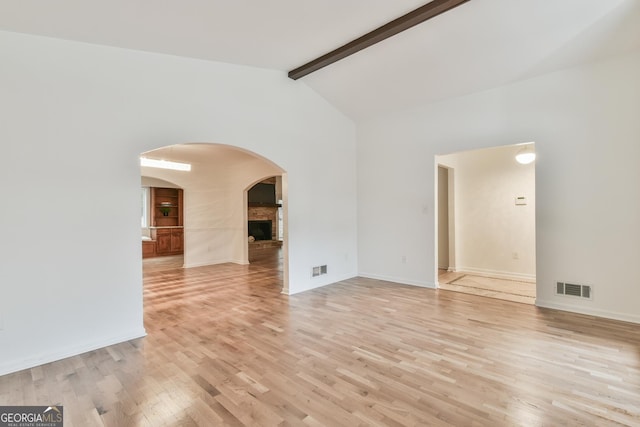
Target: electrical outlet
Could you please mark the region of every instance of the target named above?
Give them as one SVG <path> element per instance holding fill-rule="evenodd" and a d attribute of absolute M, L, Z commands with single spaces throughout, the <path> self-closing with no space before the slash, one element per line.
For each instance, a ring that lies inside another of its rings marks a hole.
<path fill-rule="evenodd" d="M 519 258 L 519 254 L 518 252 L 514 252 L 512 253 L 512 257 L 514 260 L 518 260 Z"/>
<path fill-rule="evenodd" d="M 405 264 L 406 264 L 407 260 L 406 256 L 404 254 L 401 258 L 402 263 Z"/>

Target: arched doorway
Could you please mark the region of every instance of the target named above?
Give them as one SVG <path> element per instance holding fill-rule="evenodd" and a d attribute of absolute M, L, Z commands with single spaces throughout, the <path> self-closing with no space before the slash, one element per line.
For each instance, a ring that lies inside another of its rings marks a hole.
<path fill-rule="evenodd" d="M 204 143 L 185 143 L 156 149 L 141 154 L 145 158 L 175 162 L 191 166 L 189 171 L 141 166 L 141 175 L 147 178 L 160 179 L 174 184 L 184 190 L 183 201 L 184 221 L 183 225 L 184 245 L 184 267 L 188 268 L 226 263 L 249 264 L 247 244 L 247 188 L 269 176 L 278 176 L 284 183 L 282 187 L 282 202 L 285 215 L 283 250 L 283 276 L 282 291 L 288 292 L 288 261 L 286 231 L 286 172 L 270 160 L 250 151 L 222 144 Z"/>

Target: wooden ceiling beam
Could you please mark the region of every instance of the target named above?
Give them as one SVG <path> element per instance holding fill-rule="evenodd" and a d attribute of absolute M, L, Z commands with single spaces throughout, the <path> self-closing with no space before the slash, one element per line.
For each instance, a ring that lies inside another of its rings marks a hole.
<path fill-rule="evenodd" d="M 430 2 L 344 45 L 293 70 L 288 73 L 289 78 L 296 80 L 375 44 L 456 7 L 470 0 L 434 0 Z"/>

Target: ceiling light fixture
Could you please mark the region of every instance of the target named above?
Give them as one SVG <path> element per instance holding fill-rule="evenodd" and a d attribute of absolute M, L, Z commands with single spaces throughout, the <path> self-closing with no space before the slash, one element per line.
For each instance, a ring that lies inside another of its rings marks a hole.
<path fill-rule="evenodd" d="M 533 144 L 527 145 L 518 152 L 515 157 L 516 161 L 521 164 L 529 164 L 536 160 L 536 154 L 533 149 Z"/>
<path fill-rule="evenodd" d="M 173 170 L 182 171 L 191 171 L 191 164 L 161 160 L 151 159 L 143 157 L 140 157 L 140 165 L 146 167 L 151 167 L 156 168 Z"/>

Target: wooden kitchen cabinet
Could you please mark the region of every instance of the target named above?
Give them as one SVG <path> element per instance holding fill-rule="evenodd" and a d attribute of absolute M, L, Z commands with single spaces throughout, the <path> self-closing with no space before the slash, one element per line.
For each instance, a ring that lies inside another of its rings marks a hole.
<path fill-rule="evenodd" d="M 150 200 L 151 204 L 151 227 L 172 227 L 183 226 L 183 189 L 151 187 L 151 196 Z"/>
<path fill-rule="evenodd" d="M 182 254 L 184 246 L 183 242 L 184 238 L 183 227 L 151 227 L 151 238 L 156 241 L 156 255 L 158 256 Z"/>
<path fill-rule="evenodd" d="M 183 190 L 175 188 L 150 187 L 150 233 L 151 241 L 143 242 L 143 258 L 183 254 L 184 250 L 183 207 Z"/>

